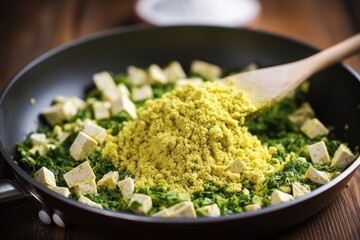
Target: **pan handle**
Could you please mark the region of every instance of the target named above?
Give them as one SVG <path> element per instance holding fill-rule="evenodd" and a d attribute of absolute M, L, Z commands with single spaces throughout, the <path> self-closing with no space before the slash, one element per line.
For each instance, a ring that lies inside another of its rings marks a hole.
<path fill-rule="evenodd" d="M 7 203 L 13 203 L 26 198 L 30 196 L 30 194 L 25 190 L 13 181 L 7 179 L 4 179 L 0 180 L 0 204 L 1 206 Z"/>

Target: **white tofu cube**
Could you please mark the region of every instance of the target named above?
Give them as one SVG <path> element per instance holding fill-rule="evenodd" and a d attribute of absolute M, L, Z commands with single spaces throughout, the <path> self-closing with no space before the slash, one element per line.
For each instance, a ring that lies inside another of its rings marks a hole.
<path fill-rule="evenodd" d="M 301 127 L 301 131 L 310 138 L 314 138 L 318 136 L 324 136 L 328 134 L 329 132 L 329 131 L 317 118 L 313 118 L 311 119 L 307 119 L 303 125 Z"/>
<path fill-rule="evenodd" d="M 149 72 L 149 77 L 150 83 L 157 83 L 164 84 L 168 83 L 168 80 L 164 72 L 158 65 L 154 64 L 153 64 L 151 65 L 150 65 L 148 70 Z"/>
<path fill-rule="evenodd" d="M 283 192 L 276 189 L 275 189 L 271 195 L 271 206 L 276 205 L 282 203 L 288 202 L 294 200 L 294 197 L 291 195 Z"/>
<path fill-rule="evenodd" d="M 291 121 L 297 125 L 297 126 L 301 126 L 308 118 L 313 118 L 315 117 L 315 113 L 314 111 L 308 102 L 304 102 L 301 106 L 292 113 L 289 117 L 290 121 Z"/>
<path fill-rule="evenodd" d="M 67 137 L 71 134 L 68 132 L 62 132 L 58 134 L 57 137 L 58 141 L 61 143 L 67 139 Z"/>
<path fill-rule="evenodd" d="M 129 97 L 130 93 L 128 89 L 125 84 L 121 83 L 117 85 L 117 89 L 118 89 L 120 95 L 125 95 Z"/>
<path fill-rule="evenodd" d="M 136 119 L 137 117 L 136 107 L 132 101 L 126 96 L 120 96 L 119 98 L 114 101 L 111 102 L 112 108 L 111 107 L 112 113 L 113 114 L 115 114 L 120 112 L 123 111 L 127 112 L 133 119 Z"/>
<path fill-rule="evenodd" d="M 199 208 L 198 211 L 202 216 L 211 217 L 217 217 L 221 215 L 220 209 L 216 203 L 213 204 Z"/>
<path fill-rule="evenodd" d="M 135 101 L 141 101 L 154 98 L 153 97 L 153 92 L 151 86 L 147 84 L 140 87 L 134 87 L 132 90 L 132 100 Z"/>
<path fill-rule="evenodd" d="M 250 204 L 244 207 L 244 208 L 246 212 L 255 211 L 262 209 L 260 208 L 262 207 L 258 204 Z"/>
<path fill-rule="evenodd" d="M 330 158 L 325 144 L 324 141 L 319 141 L 321 142 L 318 142 L 308 146 L 309 153 L 313 164 L 317 164 L 322 165 L 330 163 Z"/>
<path fill-rule="evenodd" d="M 354 154 L 350 151 L 350 149 L 343 144 L 341 144 L 335 152 L 330 165 L 333 167 L 335 167 L 343 169 L 350 165 L 355 159 L 356 158 Z"/>
<path fill-rule="evenodd" d="M 148 76 L 146 72 L 142 69 L 138 68 L 134 66 L 130 66 L 127 68 L 127 72 L 128 76 L 131 80 L 134 85 L 137 86 L 145 84 L 148 82 Z"/>
<path fill-rule="evenodd" d="M 331 181 L 330 180 L 326 173 L 321 171 L 317 170 L 311 166 L 310 166 L 306 172 L 305 174 L 305 178 L 307 178 L 316 183 L 322 185 L 327 183 Z"/>
<path fill-rule="evenodd" d="M 191 63 L 191 68 L 190 66 L 191 72 L 196 73 L 209 80 L 213 80 L 218 79 L 221 77 L 222 72 L 220 67 L 216 65 L 207 62 L 196 60 Z"/>
<path fill-rule="evenodd" d="M 61 103 L 61 104 L 65 102 L 68 98 L 68 97 L 61 95 L 59 95 L 55 97 L 54 102 L 55 103 Z"/>
<path fill-rule="evenodd" d="M 172 61 L 168 66 L 164 68 L 164 72 L 168 81 L 173 82 L 179 79 L 183 79 L 186 78 L 186 75 L 180 63 L 176 61 Z"/>
<path fill-rule="evenodd" d="M 127 177 L 123 180 L 118 182 L 117 184 L 124 198 L 125 199 L 129 199 L 133 196 L 135 188 L 134 180 L 132 178 L 128 177 Z"/>
<path fill-rule="evenodd" d="M 106 91 L 106 89 L 116 89 L 116 85 L 112 77 L 109 72 L 103 71 L 104 72 L 100 72 L 93 75 L 93 79 L 94 83 L 99 91 L 104 92 L 102 91 Z"/>
<path fill-rule="evenodd" d="M 311 190 L 309 186 L 305 184 L 297 183 L 299 182 L 294 182 L 292 185 L 292 194 L 294 198 L 297 198 L 305 195 L 311 192 Z"/>
<path fill-rule="evenodd" d="M 56 181 L 54 173 L 47 168 L 45 167 L 41 167 L 34 175 L 36 180 L 42 184 L 46 186 L 56 186 Z"/>
<path fill-rule="evenodd" d="M 110 110 L 111 104 L 109 102 L 105 102 L 97 101 L 98 102 L 94 102 L 93 105 L 94 116 L 96 120 L 104 119 L 109 118 L 110 118 Z"/>
<path fill-rule="evenodd" d="M 75 104 L 72 100 L 68 99 L 62 105 L 61 103 L 63 114 L 66 120 L 70 120 L 72 118 L 77 114 L 78 110 L 76 103 Z"/>
<path fill-rule="evenodd" d="M 134 212 L 139 213 L 146 214 L 152 207 L 152 198 L 144 194 L 140 194 L 136 193 L 131 197 L 129 204 L 129 206 L 133 206 L 134 208 Z"/>
<path fill-rule="evenodd" d="M 97 195 L 98 194 L 95 179 L 92 179 L 92 180 L 84 182 L 81 182 L 74 186 L 74 189 L 76 193 L 80 195 L 93 194 Z"/>
<path fill-rule="evenodd" d="M 82 195 L 81 194 L 78 200 L 80 202 L 84 204 L 88 205 L 92 207 L 103 209 L 102 205 L 97 203 Z"/>
<path fill-rule="evenodd" d="M 42 133 L 34 133 L 30 135 L 30 141 L 32 142 L 33 146 L 41 145 L 45 145 L 47 142 L 46 135 Z"/>
<path fill-rule="evenodd" d="M 71 188 L 83 182 L 87 182 L 95 179 L 95 175 L 88 161 L 86 161 L 84 162 L 68 172 L 64 174 L 64 178 L 69 188 Z"/>
<path fill-rule="evenodd" d="M 98 144 L 98 142 L 94 139 L 83 132 L 79 132 L 77 136 L 71 146 L 69 151 L 71 156 L 76 160 L 80 160 L 86 158 L 95 148 Z"/>
<path fill-rule="evenodd" d="M 97 88 L 102 94 L 103 98 L 106 100 L 113 101 L 118 98 L 120 94 L 114 81 L 113 80 L 112 76 L 108 72 L 104 71 L 104 72 L 97 73 L 93 75 L 93 80 Z"/>
<path fill-rule="evenodd" d="M 184 201 L 186 202 L 181 202 L 172 206 L 169 208 L 168 209 L 170 213 L 170 217 L 181 218 L 195 218 L 197 217 L 195 209 L 193 203 L 189 201 Z"/>
<path fill-rule="evenodd" d="M 119 177 L 119 173 L 116 171 L 110 171 L 101 178 L 97 183 L 97 185 L 101 187 L 105 187 L 109 189 L 110 190 L 114 190 L 118 181 Z"/>
<path fill-rule="evenodd" d="M 102 92 L 102 96 L 104 100 L 110 101 L 114 101 L 119 98 L 120 94 L 117 89 L 117 88 L 113 89 L 106 89 L 106 90 Z"/>
<path fill-rule="evenodd" d="M 47 108 L 42 111 L 42 115 L 44 116 L 46 120 L 51 126 L 56 126 L 54 125 L 61 124 L 65 119 L 65 117 L 62 108 L 62 104 L 57 104 Z"/>
<path fill-rule="evenodd" d="M 151 215 L 152 217 L 156 217 L 169 218 L 170 216 L 170 211 L 166 208 L 164 209 L 163 209 Z"/>
<path fill-rule="evenodd" d="M 232 160 L 229 166 L 229 170 L 234 173 L 240 173 L 246 169 L 246 164 L 243 160 L 239 159 L 236 159 Z"/>
<path fill-rule="evenodd" d="M 81 131 L 84 133 L 98 141 L 99 144 L 103 144 L 105 142 L 106 136 L 106 130 L 103 128 L 99 126 L 90 120 L 88 119 L 87 119 L 83 121 L 84 129 Z"/>
<path fill-rule="evenodd" d="M 61 195 L 66 197 L 67 199 L 70 195 L 70 192 L 68 188 L 64 187 L 52 186 L 48 186 L 48 188 L 57 193 Z"/>
<path fill-rule="evenodd" d="M 77 97 L 73 96 L 72 96 L 68 98 L 68 102 L 69 100 L 73 105 L 74 106 L 76 107 L 78 111 L 81 110 L 83 110 L 86 106 L 86 105 L 85 101 Z"/>
<path fill-rule="evenodd" d="M 186 79 L 180 79 L 176 82 L 176 86 L 183 86 L 189 84 L 193 84 L 194 86 L 198 86 L 202 84 L 203 82 L 204 81 L 200 78 L 188 78 Z"/>

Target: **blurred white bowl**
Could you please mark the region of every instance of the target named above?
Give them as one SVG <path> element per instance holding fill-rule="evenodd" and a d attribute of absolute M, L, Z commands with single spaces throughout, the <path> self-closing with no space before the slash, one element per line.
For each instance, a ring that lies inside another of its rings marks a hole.
<path fill-rule="evenodd" d="M 260 3 L 256 0 L 139 0 L 136 5 L 135 10 L 136 14 L 144 21 L 150 24 L 159 26 L 174 25 L 209 25 L 233 27 L 247 26 L 260 13 Z"/>

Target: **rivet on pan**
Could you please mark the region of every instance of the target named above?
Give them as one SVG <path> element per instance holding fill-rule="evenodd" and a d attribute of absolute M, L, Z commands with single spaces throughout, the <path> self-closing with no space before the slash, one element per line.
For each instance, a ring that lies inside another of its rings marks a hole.
<path fill-rule="evenodd" d="M 56 225 L 60 227 L 65 228 L 65 224 L 63 220 L 62 220 L 60 216 L 55 213 L 54 213 L 52 217 L 53 220 Z"/>
<path fill-rule="evenodd" d="M 52 221 L 50 216 L 46 211 L 42 210 L 41 209 L 38 213 L 38 216 L 41 222 L 47 225 L 51 224 Z"/>

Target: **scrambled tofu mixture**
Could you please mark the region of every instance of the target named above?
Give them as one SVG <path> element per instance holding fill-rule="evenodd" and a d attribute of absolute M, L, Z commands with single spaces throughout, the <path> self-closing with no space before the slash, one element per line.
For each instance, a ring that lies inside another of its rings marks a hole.
<path fill-rule="evenodd" d="M 316 188 L 331 181 L 356 159 L 359 151 L 352 152 L 346 144 L 329 137 L 329 130 L 316 116 L 311 106 L 306 100 L 307 83 L 302 85 L 296 92 L 255 119 L 245 122 L 245 118 L 255 110 L 244 93 L 214 81 L 226 75 L 220 67 L 203 61 L 192 61 L 189 75 L 185 74 L 179 62 L 173 62 L 164 68 L 154 64 L 145 69 L 129 66 L 126 74 L 115 74 L 104 72 L 94 74 L 93 80 L 96 87 L 88 92 L 85 100 L 72 96 L 57 96 L 52 106 L 43 110 L 42 114 L 48 125 L 29 135 L 25 142 L 17 144 L 19 154 L 18 163 L 38 181 L 56 193 L 94 207 L 129 212 L 157 217 L 211 217 L 258 210 L 265 207 L 293 200 L 309 193 Z M 257 67 L 253 64 L 242 70 L 250 70 Z"/>
<path fill-rule="evenodd" d="M 245 115 L 255 110 L 245 98 L 243 93 L 217 83 L 205 83 L 201 86 L 187 85 L 177 88 L 158 99 L 147 101 L 143 107 L 138 110 L 138 118 L 126 125 L 120 133 L 114 137 L 110 136 L 103 150 L 104 155 L 110 157 L 117 168 L 125 168 L 136 176 L 136 188 L 161 184 L 165 185 L 179 192 L 192 193 L 204 190 L 204 183 L 211 182 L 218 186 L 224 186 L 230 192 L 239 192 L 242 188 L 241 182 L 248 182 L 255 183 L 269 175 L 273 172 L 274 168 L 269 162 L 271 158 L 268 148 L 261 145 L 261 142 L 244 127 Z"/>

